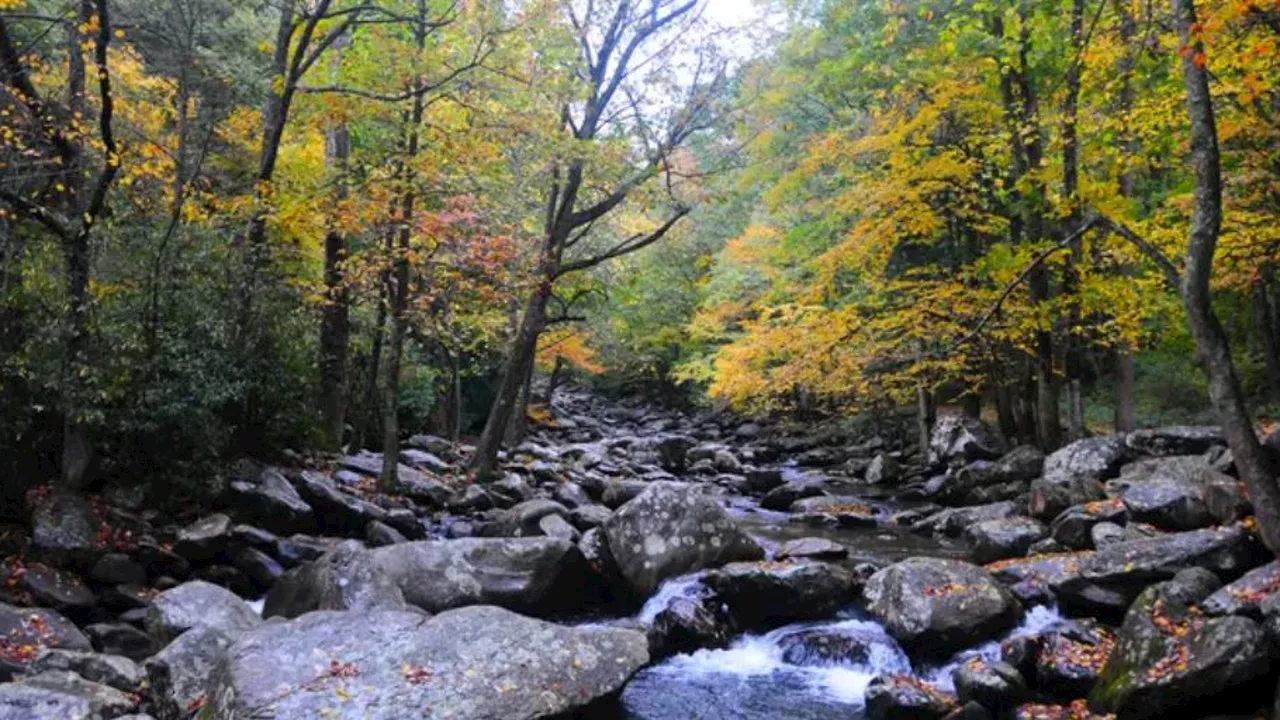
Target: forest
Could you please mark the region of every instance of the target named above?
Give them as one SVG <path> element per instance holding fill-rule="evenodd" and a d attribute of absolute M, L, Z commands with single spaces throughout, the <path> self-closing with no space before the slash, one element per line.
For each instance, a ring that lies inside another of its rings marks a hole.
<path fill-rule="evenodd" d="M 1213 710 L 1234 687 L 1246 713 L 1271 708 L 1280 661 L 1280 564 L 1280 374 L 1280 2 L 1272 0 L 209 0 L 0 0 L 0 645 L 0 717 L 417 717 L 485 718 L 1160 717 L 1170 696 Z M 471 648 L 496 648 L 545 631 L 549 665 L 520 675 L 441 651 L 478 626 Z M 725 670 L 766 640 L 792 682 L 730 699 Z M 251 674 L 280 664 L 298 692 L 274 701 Z M 270 655 L 330 648 L 319 670 Z M 619 679 L 581 658 L 618 652 Z M 609 639 L 580 624 L 582 613 L 608 615 Z M 715 715 L 699 715 L 698 692 L 722 698 Z M 1021 656 L 981 648 L 1033 638 Z M 572 701 L 539 686 L 581 685 Z M 938 599 L 922 620 L 911 595 Z M 101 665 L 126 655 L 135 675 Z M 488 686 L 523 690 L 483 701 Z"/>

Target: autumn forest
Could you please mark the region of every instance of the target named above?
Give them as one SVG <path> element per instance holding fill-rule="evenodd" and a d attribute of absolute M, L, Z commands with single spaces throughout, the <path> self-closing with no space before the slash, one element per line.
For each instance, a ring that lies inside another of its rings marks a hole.
<path fill-rule="evenodd" d="M 18 549 L 0 527 L 6 603 L 54 608 L 86 626 L 125 584 L 152 593 L 196 576 L 250 599 L 292 577 L 286 600 L 267 598 L 265 616 L 335 608 L 302 562 L 360 565 L 330 544 L 283 546 L 289 533 L 358 538 L 378 551 L 473 536 L 568 538 L 598 573 L 592 531 L 619 567 L 601 604 L 640 604 L 684 572 L 779 555 L 770 530 L 716 543 L 717 560 L 630 571 L 622 538 L 654 556 L 650 532 L 622 530 L 627 509 L 671 490 L 642 484 L 697 477 L 761 509 L 840 528 L 887 525 L 965 542 L 1001 583 L 1027 580 L 998 563 L 1041 550 L 1106 552 L 1089 528 L 1110 522 L 1126 543 L 1202 532 L 1241 532 L 1280 552 L 1280 435 L 1269 436 L 1280 402 L 1280 3 L 1269 0 L 0 0 L 0 518 L 24 538 Z M 787 618 L 733 606 L 741 579 L 726 570 L 705 583 L 736 612 L 723 637 L 685 617 L 633 667 L 738 637 L 734 632 L 832 616 L 835 607 Z M 1151 601 L 1141 588 L 1187 569 L 1167 562 L 1116 590 L 1053 585 L 1057 610 L 1115 621 Z M 1095 643 L 1091 683 L 1044 695 L 1140 718 L 1150 689 L 1120 689 L 1110 636 Z M 1155 478 L 1180 492 L 1174 521 L 1125 495 L 1130 464 L 1207 454 L 1195 480 Z M 947 633 L 907 638 L 870 588 L 914 582 L 894 564 L 867 579 L 865 607 L 907 653 L 970 648 Z M 876 711 L 868 689 L 850 712 L 891 717 L 913 687 L 940 718 L 963 681 L 934 688 L 912 666 Z M 157 717 L 242 717 L 212 690 L 142 699 Z M 25 563 L 37 561 L 89 578 L 93 603 L 45 597 Z M 873 539 L 823 535 L 823 553 L 884 566 L 912 554 L 907 539 L 869 560 L 857 554 Z M 572 706 L 526 712 L 517 701 L 450 717 L 558 717 Z M 620 717 L 683 717 L 659 691 Z M 1001 608 L 968 623 L 992 638 L 1018 624 Z M 142 565 L 139 578 L 99 570 L 104 547 Z M 435 670 L 394 660 L 389 673 L 430 690 Z M 972 523 L 1025 537 L 991 555 Z M 1011 518 L 930 513 L 1019 502 Z M 148 658 L 183 630 L 147 622 Z M 545 588 L 517 601 L 487 603 L 542 616 Z M 360 670 L 336 656 L 320 679 L 341 685 Z M 404 587 L 401 601 L 433 613 L 448 608 Z M 1076 544 L 1057 529 L 1083 513 L 1091 520 Z M 989 582 L 980 567 L 928 590 Z M 667 688 L 658 664 L 626 686 Z M 1207 568 L 1227 582 L 1258 562 Z M 917 553 L 953 563 L 949 540 Z M 1179 628 L 1207 635 L 1199 605 Z M 55 531 L 41 537 L 42 513 L 52 496 Z M 818 717 L 770 705 L 759 717 Z M 178 550 L 185 571 L 153 565 Z M 90 530 L 83 543 L 71 537 L 79 512 Z M 276 717 L 317 717 L 306 703 Z M 1176 657 L 1151 678 L 1180 673 Z"/>

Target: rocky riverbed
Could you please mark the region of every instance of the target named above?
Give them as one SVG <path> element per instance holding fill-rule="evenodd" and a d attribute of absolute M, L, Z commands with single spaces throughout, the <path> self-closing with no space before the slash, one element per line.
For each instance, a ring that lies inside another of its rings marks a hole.
<path fill-rule="evenodd" d="M 29 522 L 0 529 L 4 560 L 0 597 L 0 718 L 509 718 L 753 719 L 1198 717 L 1270 708 L 1280 632 L 1280 566 L 1263 551 L 1221 435 L 1215 428 L 1164 428 L 1081 440 L 1047 456 L 1030 447 L 1009 447 L 979 422 L 957 416 L 939 418 L 928 458 L 916 455 L 890 417 L 878 429 L 854 432 L 841 425 L 750 421 L 724 414 L 685 415 L 568 390 L 553 405 L 555 420 L 505 457 L 503 479 L 483 484 L 465 482 L 467 447 L 425 435 L 407 441 L 396 494 L 377 490 L 378 454 L 294 459 L 274 466 L 241 461 L 218 491 L 219 503 L 186 517 L 161 517 L 131 488 L 111 486 L 92 496 L 27 492 Z"/>

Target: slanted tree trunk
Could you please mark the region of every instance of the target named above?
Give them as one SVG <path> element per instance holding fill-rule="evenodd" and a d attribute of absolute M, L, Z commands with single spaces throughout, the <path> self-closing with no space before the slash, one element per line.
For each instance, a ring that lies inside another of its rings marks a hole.
<path fill-rule="evenodd" d="M 1272 552 L 1280 552 L 1280 489 L 1269 461 L 1255 433 L 1229 348 L 1227 335 L 1212 308 L 1210 284 L 1214 256 L 1222 222 L 1222 185 L 1216 121 L 1209 86 L 1209 72 L 1203 46 L 1191 31 L 1197 20 L 1194 0 L 1172 0 L 1173 11 L 1183 46 L 1182 59 L 1193 166 L 1196 182 L 1195 198 L 1186 254 L 1185 269 L 1180 288 L 1190 330 L 1196 344 L 1196 357 L 1207 377 L 1210 398 L 1233 456 L 1237 471 L 1247 486 L 1262 539 Z"/>
<path fill-rule="evenodd" d="M 541 402 L 549 408 L 551 404 L 559 384 L 563 377 L 565 366 L 563 357 L 557 355 L 551 373 L 549 374 L 546 391 Z"/>

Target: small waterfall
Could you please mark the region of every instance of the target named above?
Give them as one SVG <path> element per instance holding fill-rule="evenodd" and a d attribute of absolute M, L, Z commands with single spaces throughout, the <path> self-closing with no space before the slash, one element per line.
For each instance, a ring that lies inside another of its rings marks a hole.
<path fill-rule="evenodd" d="M 265 597 L 250 601 L 245 601 L 248 606 L 261 618 L 264 609 L 265 601 Z"/>
<path fill-rule="evenodd" d="M 701 577 L 695 573 L 666 580 L 646 602 L 636 616 L 637 621 L 646 625 L 652 624 L 657 615 L 665 609 L 671 601 L 677 598 L 698 598 L 708 591 L 701 581 Z"/>
<path fill-rule="evenodd" d="M 1004 641 L 1015 638 L 1042 634 L 1065 620 L 1056 607 L 1044 606 L 1035 606 L 1026 612 L 1022 622 L 998 640 L 989 641 L 970 649 L 962 651 L 940 666 L 922 666 L 917 673 L 924 680 L 953 695 L 955 691 L 952 675 L 961 664 L 978 656 L 987 661 L 999 661 L 1001 656 L 1001 645 Z"/>

